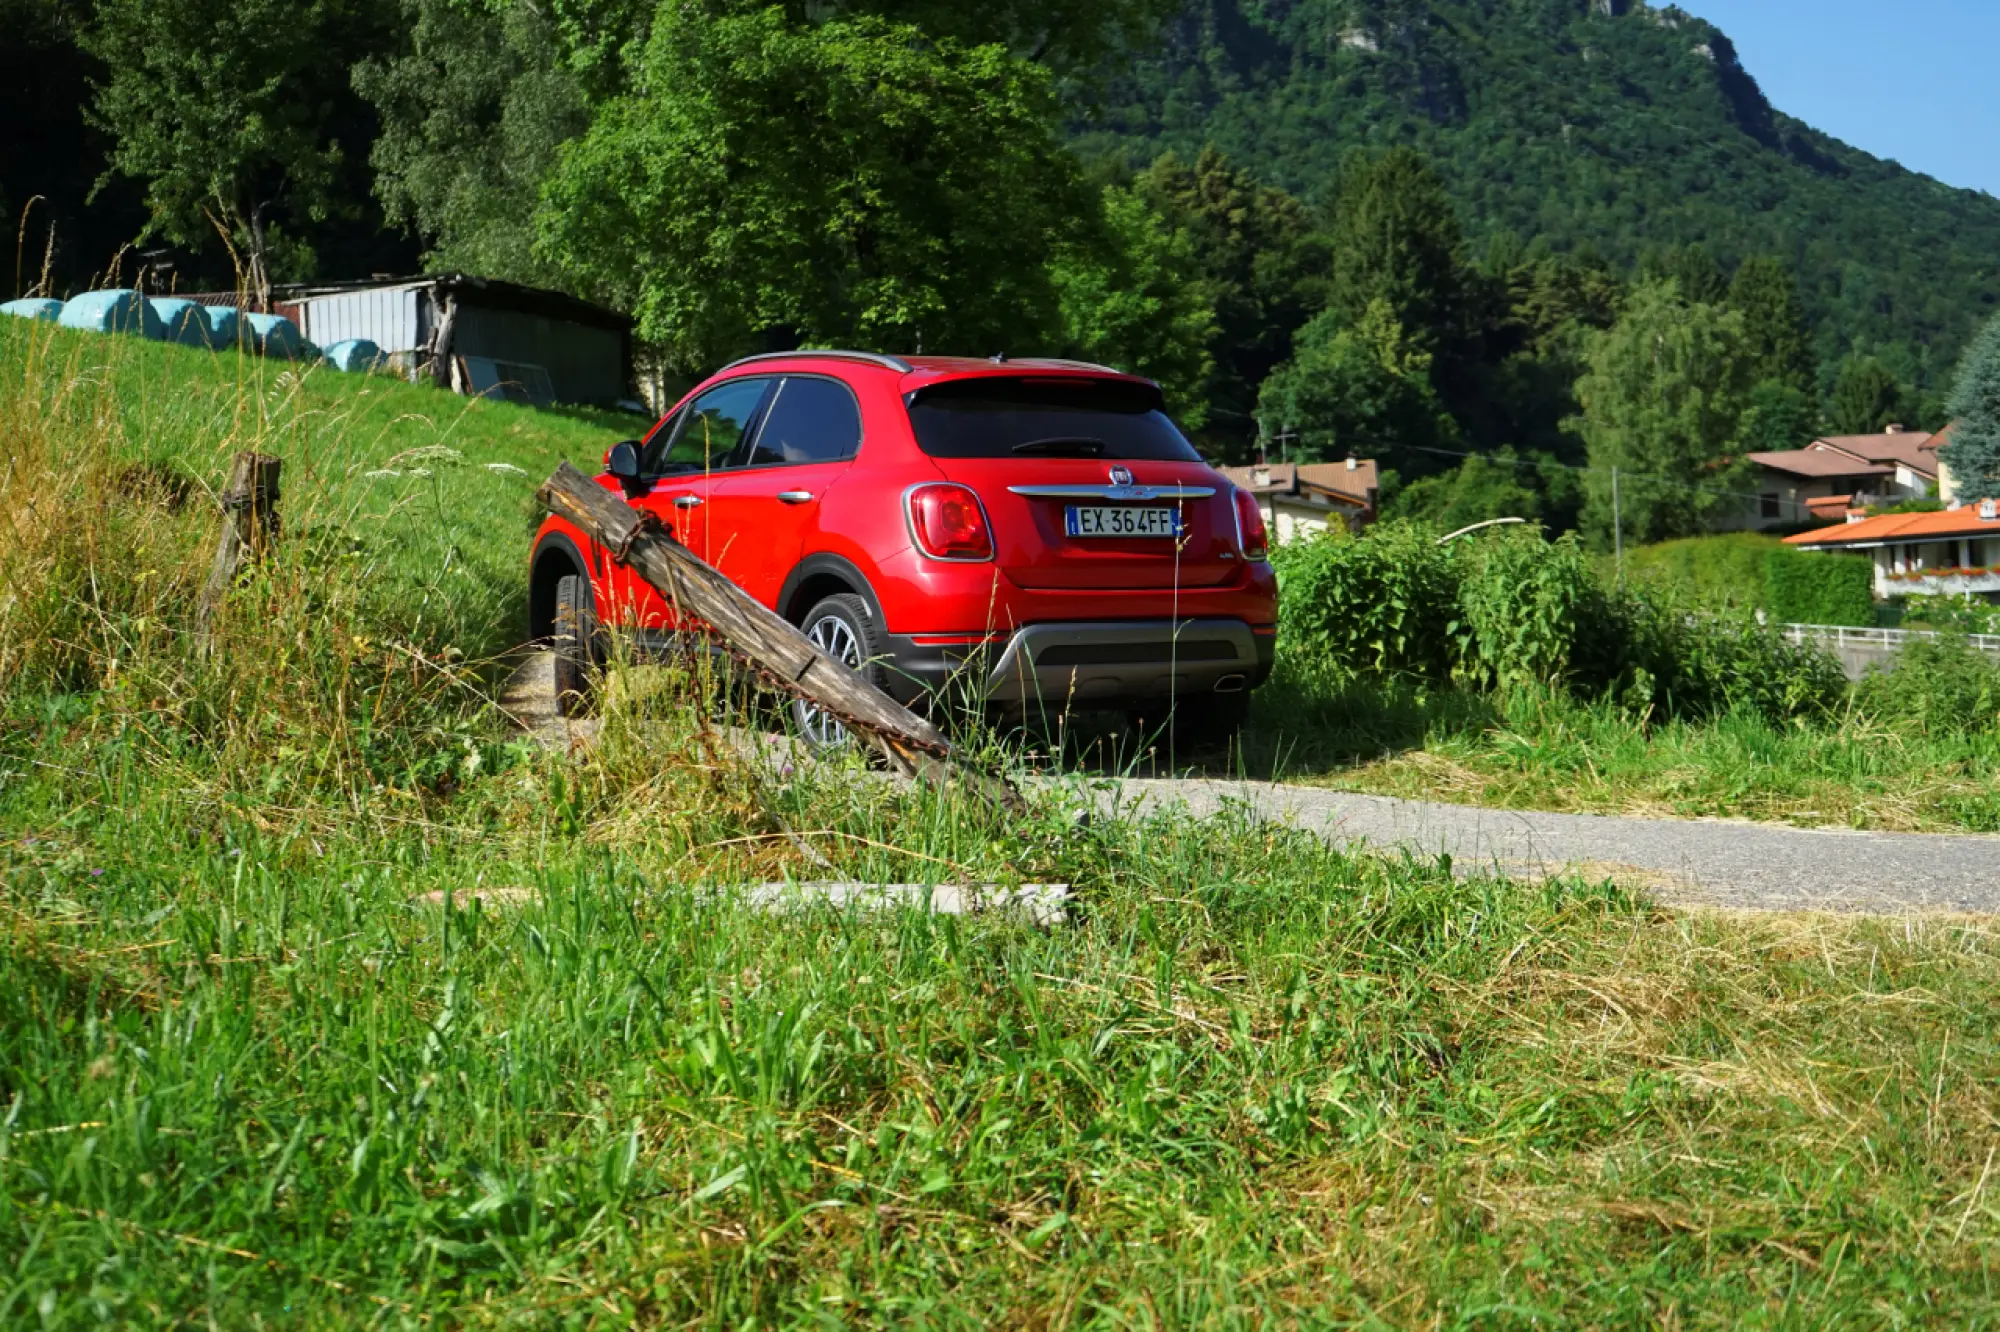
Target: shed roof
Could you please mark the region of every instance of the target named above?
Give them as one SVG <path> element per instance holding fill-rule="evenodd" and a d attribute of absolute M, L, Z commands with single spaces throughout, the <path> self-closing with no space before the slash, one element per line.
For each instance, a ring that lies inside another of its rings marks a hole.
<path fill-rule="evenodd" d="M 562 292 L 456 272 L 384 278 L 332 283 L 294 285 L 272 289 L 275 299 L 294 304 L 308 303 L 317 298 L 362 292 L 430 289 L 480 307 L 517 311 L 622 332 L 630 330 L 634 321 L 628 316 Z"/>

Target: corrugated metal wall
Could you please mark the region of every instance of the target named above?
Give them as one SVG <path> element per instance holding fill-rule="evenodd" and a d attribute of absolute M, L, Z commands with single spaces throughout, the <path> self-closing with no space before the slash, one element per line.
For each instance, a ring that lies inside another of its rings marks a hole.
<path fill-rule="evenodd" d="M 453 333 L 453 349 L 456 355 L 538 366 L 546 369 L 556 401 L 571 403 L 609 403 L 626 396 L 623 338 L 619 332 L 532 314 L 484 308 L 461 303 Z"/>
<path fill-rule="evenodd" d="M 422 289 L 408 287 L 358 291 L 310 298 L 300 302 L 301 316 L 298 321 L 305 336 L 321 348 L 352 339 L 367 339 L 376 343 L 385 353 L 409 352 L 421 347 L 428 330 L 419 310 L 429 302 Z"/>

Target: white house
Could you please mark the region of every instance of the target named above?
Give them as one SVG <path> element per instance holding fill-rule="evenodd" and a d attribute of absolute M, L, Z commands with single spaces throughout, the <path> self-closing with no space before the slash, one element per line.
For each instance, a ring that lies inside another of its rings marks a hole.
<path fill-rule="evenodd" d="M 1875 595 L 1885 599 L 1917 593 L 1971 595 L 2000 603 L 2000 505 L 1989 499 L 1968 505 L 1957 503 L 1942 511 L 1877 515 L 1872 518 L 1853 513 L 1848 521 L 1788 537 L 1785 543 L 1800 549 L 1869 554 L 1875 562 Z"/>
<path fill-rule="evenodd" d="M 1282 543 L 1322 530 L 1337 520 L 1355 532 L 1375 520 L 1379 482 L 1375 460 L 1351 458 L 1336 462 L 1311 464 L 1261 464 L 1221 469 L 1225 476 L 1255 497 L 1273 542 Z"/>

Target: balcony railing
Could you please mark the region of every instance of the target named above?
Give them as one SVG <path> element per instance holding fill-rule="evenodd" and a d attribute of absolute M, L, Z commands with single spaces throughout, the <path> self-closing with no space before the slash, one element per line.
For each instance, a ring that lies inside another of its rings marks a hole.
<path fill-rule="evenodd" d="M 1837 648 L 1846 646 L 1869 647 L 1887 650 L 1898 650 L 1915 640 L 1936 640 L 1941 636 L 1937 631 L 1792 624 L 1781 625 L 1782 636 L 1793 642 L 1812 642 Z M 2000 635 L 1966 635 L 1972 646 L 1984 652 L 2000 655 Z"/>

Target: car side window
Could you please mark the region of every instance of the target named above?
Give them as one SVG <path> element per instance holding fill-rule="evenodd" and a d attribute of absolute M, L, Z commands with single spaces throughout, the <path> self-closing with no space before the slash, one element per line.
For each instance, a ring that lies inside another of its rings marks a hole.
<path fill-rule="evenodd" d="M 707 391 L 688 405 L 681 414 L 657 470 L 664 474 L 694 471 L 713 471 L 741 463 L 730 461 L 739 451 L 755 426 L 758 410 L 773 382 L 765 377 L 732 380 Z"/>
<path fill-rule="evenodd" d="M 795 465 L 848 460 L 858 455 L 862 432 L 858 406 L 851 389 L 834 379 L 796 376 L 784 378 L 767 409 L 745 466 Z"/>

